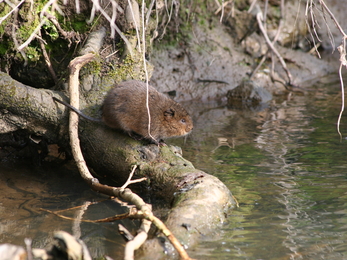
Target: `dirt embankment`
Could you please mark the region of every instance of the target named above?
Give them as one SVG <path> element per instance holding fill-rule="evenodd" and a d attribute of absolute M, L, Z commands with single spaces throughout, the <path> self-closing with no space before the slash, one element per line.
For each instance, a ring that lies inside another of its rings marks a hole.
<path fill-rule="evenodd" d="M 252 11 L 246 10 L 231 10 L 226 6 L 222 21 L 220 12 L 212 17 L 207 23 L 203 24 L 198 22 L 192 25 L 191 36 L 181 40 L 180 45 L 173 47 L 160 45 L 153 52 L 151 61 L 155 68 L 151 79 L 155 87 L 164 92 L 176 91 L 175 100 L 189 100 L 193 99 L 206 100 L 225 100 L 226 93 L 240 85 L 252 75 L 251 79 L 256 85 L 264 88 L 273 94 L 280 93 L 286 90 L 285 85 L 288 81 L 288 77 L 278 57 L 271 51 L 260 29 L 256 18 L 259 13 L 263 15 L 264 6 L 254 7 Z M 310 17 L 305 17 L 305 4 L 295 1 L 287 1 L 282 11 L 283 15 L 279 15 L 280 6 L 270 6 L 267 14 L 266 27 L 267 34 L 271 40 L 276 36 L 277 42 L 274 46 L 280 56 L 285 63 L 292 78 L 291 84 L 295 87 L 303 87 L 307 81 L 311 82 L 328 74 L 337 72 L 339 64 L 338 51 L 332 54 L 332 50 L 341 44 L 341 34 L 331 19 L 327 19 L 327 25 L 322 15 L 317 13 L 315 31 L 321 42 L 316 39 L 313 43 L 310 31 L 315 35 L 314 31 L 308 29 L 307 24 L 313 25 Z M 341 25 L 346 20 L 341 2 L 330 0 L 327 4 Z M 265 63 L 254 73 L 256 67 L 265 55 Z M 314 42 L 320 52 L 324 58 L 320 58 L 314 48 Z M 331 29 L 332 42 L 327 29 Z M 287 86 L 290 90 L 293 86 Z"/>

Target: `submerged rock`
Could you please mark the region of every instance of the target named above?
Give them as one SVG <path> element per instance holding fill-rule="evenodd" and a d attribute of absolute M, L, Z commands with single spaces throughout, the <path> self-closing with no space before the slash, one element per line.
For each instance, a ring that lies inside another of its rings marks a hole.
<path fill-rule="evenodd" d="M 258 85 L 252 81 L 246 80 L 241 82 L 241 84 L 235 88 L 227 92 L 227 103 L 229 107 L 237 108 L 242 107 L 258 107 L 259 105 L 263 105 L 272 99 L 272 94 L 267 90 L 263 87 Z"/>

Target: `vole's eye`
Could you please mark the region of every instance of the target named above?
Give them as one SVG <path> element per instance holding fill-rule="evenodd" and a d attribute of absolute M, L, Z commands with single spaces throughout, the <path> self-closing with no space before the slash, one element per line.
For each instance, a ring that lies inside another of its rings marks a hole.
<path fill-rule="evenodd" d="M 181 119 L 182 124 L 183 123 L 186 123 L 186 120 L 185 119 Z"/>

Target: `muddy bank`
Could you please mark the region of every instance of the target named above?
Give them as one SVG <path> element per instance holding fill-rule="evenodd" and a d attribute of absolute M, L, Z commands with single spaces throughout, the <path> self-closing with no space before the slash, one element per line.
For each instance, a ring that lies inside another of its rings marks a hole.
<path fill-rule="evenodd" d="M 192 25 L 191 34 L 174 46 L 156 45 L 151 57 L 151 62 L 155 68 L 151 81 L 156 88 L 163 92 L 170 92 L 175 91 L 174 96 L 175 100 L 225 100 L 226 93 L 240 85 L 244 80 L 249 78 L 263 55 L 267 56 L 266 61 L 254 75 L 252 79 L 257 85 L 264 88 L 273 94 L 283 93 L 286 89 L 284 85 L 287 81 L 286 74 L 277 57 L 271 54 L 262 34 L 259 30 L 255 20 L 256 10 L 249 14 L 247 10 L 241 11 L 235 10 L 233 17 L 227 15 L 220 23 L 220 14 L 212 16 L 205 26 L 198 22 Z M 283 19 L 277 18 L 269 11 L 269 19 L 274 19 L 268 25 L 267 31 L 270 36 L 274 37 L 278 29 L 278 22 L 282 23 L 276 48 L 284 60 L 293 79 L 292 86 L 304 86 L 306 81 L 316 80 L 328 74 L 337 72 L 339 64 L 338 52 L 332 53 L 332 47 L 323 21 L 318 19 L 322 26 L 316 29 L 319 36 L 324 39 L 319 50 L 325 57 L 320 58 L 314 50 L 310 35 L 305 20 L 305 4 L 287 1 Z M 333 24 L 329 21 L 329 26 L 335 38 L 335 46 L 339 45 L 341 41 L 341 35 Z M 337 17 L 341 18 L 340 9 L 334 5 L 333 10 L 337 12 Z M 239 28 L 243 24 L 247 24 L 252 28 Z M 252 18 L 254 23 L 249 23 Z M 248 29 L 252 32 L 247 34 Z M 324 51 L 329 54 L 324 55 Z"/>

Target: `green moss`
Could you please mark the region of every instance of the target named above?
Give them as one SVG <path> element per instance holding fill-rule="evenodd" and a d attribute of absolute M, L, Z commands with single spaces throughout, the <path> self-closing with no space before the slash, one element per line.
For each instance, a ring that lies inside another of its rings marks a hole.
<path fill-rule="evenodd" d="M 76 19 L 71 25 L 74 31 L 81 33 L 83 33 L 87 32 L 90 28 L 90 26 L 84 21 L 86 20 L 82 20 Z"/>
<path fill-rule="evenodd" d="M 34 62 L 39 60 L 41 56 L 41 54 L 37 49 L 36 47 L 30 47 L 30 46 L 26 48 L 26 52 L 27 56 L 30 61 Z"/>
<path fill-rule="evenodd" d="M 20 24 L 20 27 L 18 28 L 17 35 L 21 40 L 23 42 L 27 40 L 31 35 L 34 31 L 36 27 L 40 24 L 40 20 L 39 15 L 45 3 L 41 1 L 35 1 L 33 5 L 32 4 L 28 2 L 23 4 L 19 11 L 19 15 L 24 22 Z"/>
<path fill-rule="evenodd" d="M 3 2 L 0 5 L 0 10 L 3 10 L 0 13 L 0 17 L 3 17 L 8 14 L 11 10 L 10 6 L 9 6 Z M 8 17 L 7 19 L 0 24 L 0 37 L 2 37 L 4 35 L 6 23 L 7 22 L 11 19 Z"/>
<path fill-rule="evenodd" d="M 85 65 L 82 70 L 81 75 L 86 74 L 100 74 L 101 72 L 102 64 L 102 60 L 101 62 L 100 58 L 96 57 L 96 58 Z"/>
<path fill-rule="evenodd" d="M 4 42 L 0 42 L 0 55 L 5 55 L 7 51 L 9 46 L 8 45 L 7 41 L 2 41 Z"/>
<path fill-rule="evenodd" d="M 140 53 L 134 52 L 134 55 L 132 56 L 129 54 L 126 56 L 122 63 L 118 64 L 115 67 L 112 63 L 107 65 L 112 66 L 112 71 L 110 71 L 108 75 L 113 78 L 114 82 L 120 82 L 129 79 L 134 79 L 145 80 L 145 73 L 143 67 L 143 61 L 142 57 Z M 151 66 L 150 68 L 149 66 L 148 70 L 152 70 Z"/>
<path fill-rule="evenodd" d="M 90 18 L 86 15 L 82 13 L 79 14 L 74 14 L 74 15 L 67 18 L 68 17 L 61 16 L 57 14 L 56 16 L 63 30 L 68 31 L 74 31 L 83 34 L 89 31 L 90 31 L 91 27 L 96 25 L 94 21 L 89 24 L 85 22 Z"/>
<path fill-rule="evenodd" d="M 45 30 L 46 33 L 51 39 L 53 41 L 57 40 L 59 38 L 59 34 L 57 29 L 56 28 L 53 24 L 52 22 L 48 21 L 41 27 Z"/>

